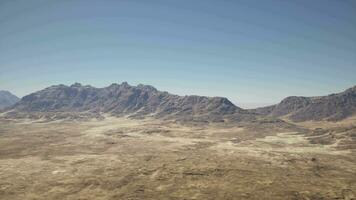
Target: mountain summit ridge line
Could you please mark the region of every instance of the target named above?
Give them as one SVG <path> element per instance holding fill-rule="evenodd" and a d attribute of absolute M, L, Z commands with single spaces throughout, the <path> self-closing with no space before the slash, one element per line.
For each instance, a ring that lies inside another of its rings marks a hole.
<path fill-rule="evenodd" d="M 179 119 L 189 120 L 197 117 L 203 120 L 212 121 L 216 121 L 250 119 L 254 119 L 259 116 L 272 117 L 272 118 L 287 117 L 293 121 L 324 120 L 338 121 L 356 114 L 356 86 L 348 89 L 343 92 L 324 96 L 313 97 L 291 96 L 284 99 L 278 104 L 270 106 L 254 109 L 243 109 L 237 106 L 224 97 L 210 97 L 194 95 L 189 95 L 181 96 L 158 90 L 154 86 L 139 84 L 136 86 L 132 86 L 125 82 L 120 83 L 122 84 L 114 83 L 106 87 L 98 88 L 88 85 L 83 85 L 79 83 L 75 83 L 69 86 L 61 84 L 48 87 L 44 89 L 25 96 L 18 102 L 7 110 L 13 112 L 78 112 L 109 113 L 116 116 L 128 115 L 135 117 L 153 116 L 158 118 Z"/>
<path fill-rule="evenodd" d="M 79 112 L 108 113 L 117 116 L 129 115 L 135 117 L 150 116 L 154 116 L 158 118 L 171 118 L 188 120 L 192 118 L 198 118 L 203 120 L 212 121 L 217 120 L 222 121 L 225 117 L 234 118 L 249 114 L 244 109 L 240 108 L 235 105 L 225 97 L 211 97 L 192 95 L 180 96 L 160 91 L 152 86 L 140 84 L 136 86 L 131 86 L 126 81 L 120 84 L 114 83 L 109 86 L 101 88 L 93 87 L 89 85 L 84 86 L 78 82 L 68 86 L 61 84 L 48 87 L 44 89 L 25 96 L 16 104 L 9 109 L 14 112 Z"/>

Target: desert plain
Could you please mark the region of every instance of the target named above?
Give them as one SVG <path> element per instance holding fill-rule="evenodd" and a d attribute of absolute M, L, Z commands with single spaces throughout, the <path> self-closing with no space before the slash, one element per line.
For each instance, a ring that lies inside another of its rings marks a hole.
<path fill-rule="evenodd" d="M 151 118 L 135 119 L 105 115 L 103 119 L 76 120 L 14 119 L 0 118 L 0 199 L 6 200 L 41 199 L 78 199 L 82 200 L 97 199 L 101 200 L 122 199 L 132 200 L 147 199 L 172 199 L 176 200 L 187 199 L 269 199 L 273 200 L 300 199 L 343 199 L 350 200 L 356 198 L 356 161 L 355 142 L 356 118 L 351 118 L 338 122 L 311 122 L 297 123 L 277 121 L 259 120 L 252 122 L 230 123 L 208 123 L 204 124 L 186 123 Z"/>

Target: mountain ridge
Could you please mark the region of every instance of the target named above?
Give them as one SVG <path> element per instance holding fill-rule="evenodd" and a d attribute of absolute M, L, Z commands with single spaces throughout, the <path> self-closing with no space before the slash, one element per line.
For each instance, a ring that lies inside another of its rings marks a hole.
<path fill-rule="evenodd" d="M 115 116 L 127 116 L 135 118 L 142 118 L 146 116 L 167 119 L 176 119 L 186 121 L 193 120 L 221 122 L 228 120 L 236 121 L 243 120 L 254 120 L 258 117 L 287 118 L 295 122 L 313 120 L 317 121 L 324 120 L 336 121 L 341 120 L 356 114 L 356 85 L 342 92 L 323 96 L 311 97 L 295 96 L 291 96 L 284 99 L 278 104 L 254 109 L 243 109 L 237 106 L 224 97 L 210 97 L 194 95 L 189 95 L 181 96 L 158 90 L 154 86 L 139 84 L 136 86 L 132 86 L 125 82 L 120 83 L 122 84 L 114 83 L 106 87 L 99 88 L 88 85 L 83 85 L 79 83 L 75 83 L 69 86 L 61 84 L 51 86 L 25 96 L 15 104 L 5 110 L 16 117 L 18 113 L 47 113 L 82 113 L 90 113 L 90 116 L 96 116 L 105 113 Z"/>
<path fill-rule="evenodd" d="M 286 117 L 293 121 L 298 122 L 313 120 L 316 121 L 324 120 L 333 121 L 338 121 L 346 118 L 356 114 L 356 85 L 339 93 L 335 93 L 324 96 L 305 97 L 301 96 L 291 96 L 284 99 L 279 103 L 275 105 L 253 109 L 250 110 L 256 113 L 269 116 L 280 117 Z"/>
<path fill-rule="evenodd" d="M 79 83 L 75 83 L 69 86 L 61 84 L 48 87 L 44 89 L 25 96 L 8 110 L 14 112 L 79 112 L 102 113 L 108 113 L 115 116 L 121 116 L 128 115 L 132 117 L 152 116 L 160 118 L 189 120 L 195 118 L 202 120 L 213 121 L 221 121 L 226 118 L 235 119 L 240 119 L 249 115 L 249 113 L 235 105 L 225 97 L 211 97 L 192 95 L 180 96 L 157 90 L 154 86 L 140 84 L 136 86 L 130 86 L 126 81 L 120 84 L 114 83 L 106 87 L 100 88 L 93 87 L 89 85 L 83 85 Z"/>
<path fill-rule="evenodd" d="M 21 99 L 19 98 L 15 95 L 8 91 L 4 90 L 0 90 L 0 109 L 3 109 L 7 107 L 11 106 L 16 103 Z"/>

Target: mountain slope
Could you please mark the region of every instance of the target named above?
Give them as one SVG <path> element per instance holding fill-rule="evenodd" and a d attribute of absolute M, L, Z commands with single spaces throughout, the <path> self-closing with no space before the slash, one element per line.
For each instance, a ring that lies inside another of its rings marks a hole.
<path fill-rule="evenodd" d="M 327 96 L 315 97 L 288 97 L 283 100 L 278 104 L 273 106 L 266 107 L 253 110 L 255 112 L 261 114 L 275 116 L 279 117 L 282 116 L 288 116 L 288 118 L 294 121 L 323 120 L 328 120 L 335 121 L 344 119 L 348 117 L 356 114 L 356 86 L 348 89 L 343 92 L 336 94 L 332 94 Z"/>
<path fill-rule="evenodd" d="M 0 91 L 0 109 L 4 109 L 5 108 L 13 105 L 19 101 L 20 100 L 19 98 L 8 91 Z"/>
<path fill-rule="evenodd" d="M 192 117 L 197 117 L 208 120 L 220 120 L 228 115 L 232 118 L 239 118 L 241 114 L 249 115 L 245 111 L 231 103 L 228 99 L 221 97 L 187 96 L 179 96 L 159 91 L 151 86 L 145 85 L 131 86 L 125 82 L 121 84 L 113 84 L 107 87 L 101 88 L 97 88 L 89 86 L 83 86 L 77 82 L 70 86 L 60 85 L 52 86 L 40 91 L 33 93 L 22 98 L 19 102 L 10 109 L 16 112 L 80 112 L 109 113 L 117 116 L 126 115 L 130 115 L 134 117 L 141 117 L 150 115 L 161 118 L 181 118 L 189 120 Z"/>

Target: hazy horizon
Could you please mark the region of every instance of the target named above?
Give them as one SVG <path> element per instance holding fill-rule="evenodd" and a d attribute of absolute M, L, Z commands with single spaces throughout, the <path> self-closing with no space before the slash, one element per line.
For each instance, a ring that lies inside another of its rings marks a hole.
<path fill-rule="evenodd" d="M 97 1 L 58 1 L 29 0 L 25 1 L 1 1 L 0 9 L 0 89 L 7 90 L 20 97 L 51 85 L 60 84 L 70 85 L 75 82 L 100 87 L 125 81 L 132 85 L 149 84 L 161 90 L 180 95 L 224 96 L 242 108 L 259 107 L 277 103 L 287 96 L 317 96 L 340 92 L 355 85 L 356 63 L 356 2 L 347 0 L 343 1 L 284 1 L 277 0 L 261 1 L 165 1 L 159 0 L 149 1 L 108 1 L 104 3 Z"/>

